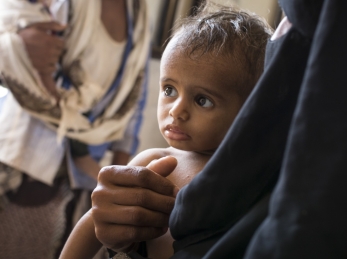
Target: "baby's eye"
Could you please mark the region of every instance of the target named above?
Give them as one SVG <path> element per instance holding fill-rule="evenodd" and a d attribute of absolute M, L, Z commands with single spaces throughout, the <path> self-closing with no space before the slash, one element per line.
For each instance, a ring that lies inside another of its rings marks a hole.
<path fill-rule="evenodd" d="M 177 95 L 177 91 L 172 87 L 166 87 L 165 86 L 164 91 L 165 96 L 173 97 Z"/>
<path fill-rule="evenodd" d="M 196 98 L 196 103 L 201 106 L 205 108 L 210 107 L 214 106 L 213 105 L 213 103 L 207 98 L 203 96 L 199 96 L 201 97 Z"/>

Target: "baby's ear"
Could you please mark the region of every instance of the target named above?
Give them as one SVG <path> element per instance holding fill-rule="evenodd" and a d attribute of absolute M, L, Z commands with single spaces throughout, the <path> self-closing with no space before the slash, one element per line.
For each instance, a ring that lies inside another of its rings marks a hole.
<path fill-rule="evenodd" d="M 169 175 L 170 175 L 177 165 L 177 159 L 171 156 L 167 156 L 159 159 L 152 160 L 146 167 L 151 170 L 164 177 L 166 177 Z"/>

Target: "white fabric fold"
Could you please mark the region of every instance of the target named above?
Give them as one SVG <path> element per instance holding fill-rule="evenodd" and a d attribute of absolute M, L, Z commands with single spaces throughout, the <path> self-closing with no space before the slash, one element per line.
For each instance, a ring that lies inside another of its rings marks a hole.
<path fill-rule="evenodd" d="M 53 130 L 49 128 L 41 121 L 33 117 L 27 112 L 23 110 L 13 97 L 12 93 L 8 93 L 0 114 L 0 125 L 1 129 L 0 140 L 0 162 L 4 163 L 18 170 L 26 172 L 29 176 L 33 178 L 49 185 L 53 184 L 54 179 L 58 170 L 64 155 L 64 143 L 59 144 L 56 140 L 56 134 Z"/>
<path fill-rule="evenodd" d="M 91 124 L 83 114 L 88 111 L 103 98 L 112 83 L 119 68 L 119 59 L 115 60 L 111 58 L 112 53 L 106 53 L 115 42 L 104 40 L 98 36 L 103 25 L 100 19 L 101 7 L 101 1 L 72 0 L 72 17 L 65 37 L 66 43 L 66 52 L 62 59 L 62 68 L 70 78 L 74 87 L 67 90 L 60 88 L 60 97 L 59 108 L 61 115 L 57 114 L 56 104 L 54 99 L 43 86 L 40 79 L 31 64 L 20 38 L 13 29 L 17 27 L 19 20 L 28 25 L 38 21 L 50 21 L 53 17 L 44 12 L 41 4 L 33 4 L 25 1 L 15 0 L 0 0 L 0 19 L 7 22 L 0 24 L 0 52 L 6 52 L 6 55 L 1 54 L 0 71 L 5 83 L 12 91 L 19 103 L 35 117 L 47 123 L 53 123 L 57 125 L 57 131 L 61 138 L 65 136 L 76 139 L 88 144 L 98 144 L 122 138 L 128 121 L 135 109 L 135 102 L 119 116 L 114 116 L 119 111 L 133 91 L 139 91 L 136 87 L 136 80 L 145 66 L 150 42 L 150 36 L 146 6 L 141 0 L 139 15 L 134 29 L 133 48 L 126 61 L 124 72 L 117 95 L 98 119 Z M 17 98 L 22 98 L 23 92 L 17 93 L 12 88 L 23 88 L 27 91 L 26 95 L 31 98 L 46 106 L 46 111 L 43 115 L 35 105 L 29 105 Z M 132 8 L 132 0 L 127 0 L 128 8 Z M 99 63 L 91 62 L 95 59 Z M 95 69 L 100 66 L 104 69 Z"/>
<path fill-rule="evenodd" d="M 72 13 L 65 36 L 66 46 L 66 52 L 62 59 L 62 69 L 71 79 L 73 87 L 67 90 L 59 87 L 60 98 L 59 107 L 43 85 L 37 72 L 33 67 L 27 54 L 23 43 L 17 32 L 19 27 L 24 27 L 36 22 L 50 21 L 54 17 L 66 19 L 66 6 L 60 5 L 61 0 L 52 0 L 52 16 L 45 11 L 42 4 L 35 4 L 22 0 L 0 0 L 0 77 L 11 92 L 3 105 L 0 115 L 0 162 L 27 173 L 30 177 L 48 184 L 52 184 L 64 155 L 66 147 L 63 142 L 58 142 L 58 135 L 62 141 L 66 137 L 75 139 L 85 143 L 95 145 L 121 139 L 130 119 L 134 113 L 141 92 L 142 80 L 150 46 L 150 35 L 148 22 L 146 1 L 139 1 L 140 8 L 133 34 L 133 47 L 125 63 L 124 73 L 115 97 L 107 107 L 103 114 L 92 123 L 82 114 L 88 111 L 103 98 L 113 81 L 120 66 L 125 44 L 113 41 L 107 33 L 100 18 L 101 6 L 101 1 L 70 0 Z M 133 0 L 127 0 L 127 7 L 132 15 Z"/>

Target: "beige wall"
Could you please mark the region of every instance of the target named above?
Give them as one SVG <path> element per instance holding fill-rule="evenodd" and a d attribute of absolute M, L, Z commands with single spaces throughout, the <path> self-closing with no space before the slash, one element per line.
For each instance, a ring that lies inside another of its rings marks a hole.
<path fill-rule="evenodd" d="M 225 4 L 234 4 L 240 7 L 241 8 L 246 9 L 259 15 L 263 17 L 268 21 L 271 26 L 273 26 L 273 20 L 275 19 L 278 3 L 277 5 L 277 0 L 210 0 L 216 3 Z"/>
<path fill-rule="evenodd" d="M 271 19 L 273 19 L 278 5 L 276 0 L 211 0 L 211 1 L 222 4 L 235 4 L 240 7 L 256 13 L 261 16 L 265 18 L 271 23 Z M 158 16 L 160 9 L 160 4 L 161 4 L 163 0 L 147 0 L 148 5 L 149 9 L 149 13 L 151 18 L 151 22 L 153 25 L 156 21 L 157 23 Z M 181 0 L 184 1 L 186 0 Z"/>

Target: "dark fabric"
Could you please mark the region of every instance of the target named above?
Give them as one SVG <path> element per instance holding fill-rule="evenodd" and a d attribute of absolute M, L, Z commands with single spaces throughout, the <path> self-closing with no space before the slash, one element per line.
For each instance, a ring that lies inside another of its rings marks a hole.
<path fill-rule="evenodd" d="M 140 241 L 137 251 L 132 251 L 127 254 L 128 258 L 137 259 L 143 259 L 147 258 L 147 246 L 145 241 L 141 242 Z M 118 253 L 108 248 L 107 249 L 109 258 L 112 258 L 116 256 L 117 254 Z"/>
<path fill-rule="evenodd" d="M 71 154 L 73 157 L 80 157 L 84 156 L 89 155 L 89 152 L 88 145 L 85 144 L 79 141 L 73 139 L 69 139 L 70 148 Z"/>
<path fill-rule="evenodd" d="M 139 246 L 137 250 L 137 253 L 144 257 L 147 257 L 148 255 L 146 242 L 140 242 Z"/>
<path fill-rule="evenodd" d="M 346 258 L 347 228 L 346 220 L 347 190 L 344 185 L 347 179 L 347 76 L 345 75 L 347 67 L 347 15 L 347 1 L 329 0 L 282 0 L 281 5 L 293 25 L 289 32 L 279 39 L 268 43 L 265 71 L 252 94 L 238 116 L 220 147 L 202 172 L 187 186 L 180 191 L 176 200 L 176 204 L 170 218 L 170 230 L 176 240 L 174 244 L 175 254 L 173 258 Z M 263 224 L 260 216 L 252 218 L 254 224 L 244 224 L 241 232 L 237 230 L 240 224 L 255 207 L 261 203 L 263 196 L 273 190 L 276 182 L 276 188 L 272 194 L 269 206 L 269 214 Z M 244 239 L 244 233 L 250 233 L 260 226 L 252 240 L 251 235 Z"/>
<path fill-rule="evenodd" d="M 114 251 L 108 248 L 107 247 L 108 256 L 110 259 L 114 257 L 114 256 L 118 253 Z"/>
<path fill-rule="evenodd" d="M 279 0 L 279 3 L 283 10 L 284 10 L 285 14 L 293 25 L 301 34 L 310 39 L 312 39 L 314 35 L 320 15 L 320 11 L 322 7 L 324 0 L 285 0 L 283 1 Z"/>
<path fill-rule="evenodd" d="M 232 227 L 228 231 L 226 234 L 221 237 L 213 248 L 208 251 L 206 257 L 211 258 L 230 258 L 231 254 L 233 259 L 239 259 L 243 258 L 244 253 L 248 245 L 249 241 L 258 227 L 267 215 L 268 211 L 268 206 L 270 195 L 269 193 L 261 200 L 244 216 Z M 225 247 L 225 249 L 220 249 L 220 247 Z"/>
<path fill-rule="evenodd" d="M 347 92 L 347 79 L 346 75 L 347 63 L 347 15 L 347 1 L 326 0 L 316 4 L 322 7 L 319 11 L 319 19 L 315 30 L 308 63 L 302 84 L 298 103 L 291 128 L 281 177 L 273 194 L 270 206 L 270 214 L 259 230 L 250 247 L 247 258 L 297 258 L 316 258 L 347 258 L 347 190 L 346 186 L 347 178 L 347 104 L 346 100 Z M 296 14 L 291 5 L 286 1 L 282 1 L 286 12 Z M 300 19 L 296 19 L 298 28 L 305 21 L 305 16 Z M 309 5 L 312 11 L 317 11 Z"/>
<path fill-rule="evenodd" d="M 59 190 L 60 184 L 63 179 L 61 178 L 56 180 L 54 186 L 49 186 L 45 184 L 38 181 L 33 180 L 23 173 L 23 178 L 22 183 L 16 191 L 11 191 L 6 194 L 8 199 L 13 203 L 24 207 L 29 206 L 39 206 L 44 205 L 50 202 L 57 194 Z"/>
<path fill-rule="evenodd" d="M 258 202 L 251 210 L 229 229 L 226 234 L 222 233 L 215 235 L 200 242 L 188 246 L 184 249 L 180 250 L 175 254 L 174 258 L 189 259 L 201 258 L 201 254 L 207 254 L 207 258 L 216 258 L 220 259 L 225 258 L 239 259 L 243 258 L 244 253 L 250 239 L 251 238 L 261 222 L 263 221 L 267 214 L 268 208 L 269 195 L 266 195 L 263 199 Z M 225 249 L 219 249 L 222 245 Z"/>

